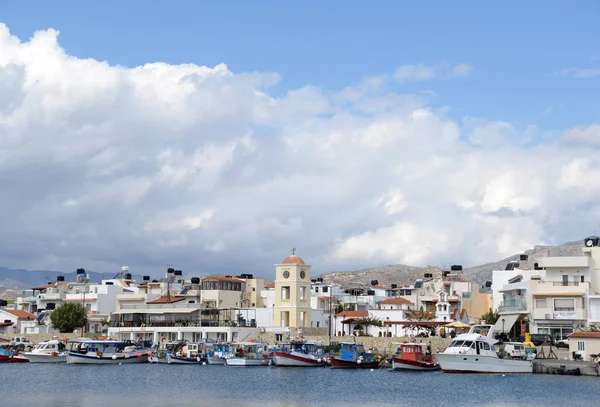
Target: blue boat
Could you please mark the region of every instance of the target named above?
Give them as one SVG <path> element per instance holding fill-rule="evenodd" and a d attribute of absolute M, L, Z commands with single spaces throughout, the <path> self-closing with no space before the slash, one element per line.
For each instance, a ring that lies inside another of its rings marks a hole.
<path fill-rule="evenodd" d="M 380 355 L 365 352 L 363 344 L 349 343 L 340 343 L 340 354 L 336 355 L 331 358 L 332 368 L 350 368 L 373 369 L 378 369 L 381 359 Z"/>

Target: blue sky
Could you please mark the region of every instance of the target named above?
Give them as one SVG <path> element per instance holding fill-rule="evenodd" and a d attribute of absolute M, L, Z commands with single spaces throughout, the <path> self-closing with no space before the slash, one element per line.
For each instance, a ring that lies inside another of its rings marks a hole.
<path fill-rule="evenodd" d="M 592 1 L 417 2 L 301 1 L 303 2 L 130 1 L 0 1 L 0 213 L 11 214 L 0 225 L 0 266 L 47 269 L 111 271 L 127 263 L 135 273 L 154 274 L 160 264 L 206 271 L 267 273 L 293 247 L 320 272 L 393 264 L 479 264 L 498 260 L 540 244 L 557 244 L 582 238 L 600 229 L 600 30 L 600 2 Z"/>
<path fill-rule="evenodd" d="M 235 2 L 192 1 L 154 2 L 132 1 L 79 2 L 11 1 L 0 3 L 1 20 L 7 24 L 13 33 L 23 39 L 29 38 L 34 31 L 51 27 L 60 30 L 60 45 L 79 58 L 88 57 L 130 67 L 153 61 L 161 61 L 173 64 L 192 63 L 211 66 L 225 62 L 233 72 L 278 72 L 282 79 L 275 92 L 310 84 L 333 90 L 357 83 L 366 77 L 393 72 L 396 67 L 407 64 L 468 63 L 475 68 L 468 81 L 450 81 L 404 84 L 404 92 L 432 89 L 439 95 L 433 103 L 438 106 L 452 106 L 456 117 L 466 115 L 513 121 L 522 125 L 534 123 L 550 131 L 593 120 L 600 114 L 599 81 L 555 75 L 559 71 L 569 68 L 600 68 L 600 3 L 590 0 L 573 3 L 561 1 L 505 1 L 492 4 L 476 1 L 450 2 L 384 2 L 369 4 L 363 1 L 304 1 L 292 4 L 275 1 Z"/>

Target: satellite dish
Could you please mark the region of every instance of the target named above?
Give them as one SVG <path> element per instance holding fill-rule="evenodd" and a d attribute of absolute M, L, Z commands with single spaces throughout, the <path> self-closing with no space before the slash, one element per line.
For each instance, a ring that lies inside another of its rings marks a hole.
<path fill-rule="evenodd" d="M 588 239 L 586 242 L 586 246 L 591 247 L 593 246 L 593 241 L 592 239 Z"/>

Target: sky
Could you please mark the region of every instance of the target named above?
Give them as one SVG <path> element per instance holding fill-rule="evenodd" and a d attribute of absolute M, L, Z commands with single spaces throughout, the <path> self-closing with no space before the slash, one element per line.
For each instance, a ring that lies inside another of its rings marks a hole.
<path fill-rule="evenodd" d="M 600 232 L 600 31 L 600 2 L 506 1 L 492 5 L 479 2 L 410 2 L 306 1 L 295 4 L 267 1 L 252 2 L 34 1 L 0 1 L 0 266 L 71 271 L 81 267 L 100 272 L 118 271 L 124 264 L 137 274 L 161 275 L 167 266 L 183 269 L 186 275 L 253 273 L 269 277 L 293 246 L 315 273 L 397 264 L 419 266 L 474 265 L 495 261 L 541 244 L 560 244 Z"/>

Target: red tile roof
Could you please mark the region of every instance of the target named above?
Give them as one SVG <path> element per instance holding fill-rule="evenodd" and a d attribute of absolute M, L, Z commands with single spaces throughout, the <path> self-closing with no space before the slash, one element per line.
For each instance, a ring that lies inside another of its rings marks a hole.
<path fill-rule="evenodd" d="M 366 317 L 369 315 L 367 310 L 360 310 L 358 311 L 344 311 L 335 315 L 337 317 Z"/>
<path fill-rule="evenodd" d="M 169 297 L 165 296 L 162 296 L 154 300 L 147 302 L 147 304 L 154 304 L 173 303 L 178 302 L 186 299 L 186 297 L 184 296 L 178 296 L 172 295 L 170 296 L 170 300 L 169 302 Z"/>
<path fill-rule="evenodd" d="M 264 290 L 265 289 L 275 288 L 275 284 L 273 284 L 275 283 L 264 286 Z"/>
<path fill-rule="evenodd" d="M 402 297 L 396 297 L 394 298 L 390 298 L 385 300 L 380 304 L 387 305 L 396 305 L 413 304 L 412 302 Z"/>
<path fill-rule="evenodd" d="M 569 335 L 567 336 L 570 338 L 591 338 L 600 339 L 600 332 L 576 332 Z"/>
<path fill-rule="evenodd" d="M 283 260 L 281 264 L 305 264 L 305 263 L 301 257 L 294 255 L 290 255 Z"/>
<path fill-rule="evenodd" d="M 33 319 L 38 318 L 33 314 L 26 311 L 20 310 L 6 310 L 6 309 L 2 311 L 4 311 L 13 315 L 20 319 L 25 319 L 30 318 L 28 319 Z"/>

